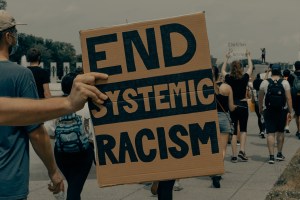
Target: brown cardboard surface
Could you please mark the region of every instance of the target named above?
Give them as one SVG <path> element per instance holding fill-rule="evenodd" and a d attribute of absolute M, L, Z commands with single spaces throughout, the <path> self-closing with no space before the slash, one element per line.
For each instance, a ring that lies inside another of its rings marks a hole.
<path fill-rule="evenodd" d="M 97 177 L 100 186 L 105 186 L 129 183 L 133 183 L 217 174 L 224 173 L 222 154 L 218 144 L 219 130 L 213 87 L 209 48 L 205 22 L 205 17 L 203 13 L 198 13 L 173 18 L 88 30 L 80 32 L 81 38 L 84 72 L 94 71 L 105 72 L 110 75 L 108 80 L 99 82 L 97 87 L 109 96 L 109 101 L 99 109 L 90 103 L 90 108 L 95 129 L 97 166 Z"/>

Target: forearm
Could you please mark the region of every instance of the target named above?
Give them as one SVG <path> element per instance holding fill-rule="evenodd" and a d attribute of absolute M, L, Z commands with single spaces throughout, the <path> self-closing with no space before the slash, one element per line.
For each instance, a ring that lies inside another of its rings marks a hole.
<path fill-rule="evenodd" d="M 69 102 L 66 98 L 60 97 L 62 98 L 52 98 L 40 100 L 20 98 L 12 98 L 0 97 L 0 125 L 10 125 L 19 126 L 26 125 L 43 122 L 52 119 L 59 117 L 59 116 L 67 114 L 73 111 Z"/>
<path fill-rule="evenodd" d="M 228 58 L 226 57 L 223 63 L 221 70 L 222 75 L 225 77 L 226 73 L 226 69 L 228 60 Z"/>
<path fill-rule="evenodd" d="M 260 90 L 259 92 L 258 99 L 259 113 L 262 113 L 263 109 L 263 102 L 264 96 L 264 92 Z"/>
<path fill-rule="evenodd" d="M 248 68 L 247 72 L 251 77 L 253 70 L 253 65 L 252 60 L 249 54 L 248 59 Z"/>
<path fill-rule="evenodd" d="M 55 161 L 53 153 L 52 148 L 50 141 L 50 139 L 43 125 L 42 125 L 37 129 L 33 131 L 33 132 L 29 134 L 29 138 L 33 148 L 40 159 L 41 159 L 48 171 L 49 176 L 51 176 L 56 173 L 58 169 Z"/>

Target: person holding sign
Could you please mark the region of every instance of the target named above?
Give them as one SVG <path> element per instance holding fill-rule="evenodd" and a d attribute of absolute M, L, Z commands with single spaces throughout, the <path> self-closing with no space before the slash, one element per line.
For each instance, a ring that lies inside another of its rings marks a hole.
<path fill-rule="evenodd" d="M 237 157 L 244 162 L 248 161 L 248 157 L 246 155 L 245 151 L 246 141 L 247 129 L 248 115 L 249 117 L 247 100 L 245 97 L 246 91 L 248 84 L 249 79 L 252 73 L 253 67 L 252 61 L 250 56 L 250 52 L 246 49 L 246 55 L 248 59 L 248 68 L 247 72 L 243 75 L 243 69 L 241 65 L 240 61 L 233 61 L 231 64 L 231 70 L 229 74 L 226 73 L 226 69 L 227 63 L 230 57 L 230 52 L 226 54 L 225 60 L 222 67 L 222 74 L 225 78 L 225 82 L 232 87 L 233 94 L 234 104 L 238 106 L 232 113 L 231 111 L 231 117 L 234 124 L 234 133 L 232 139 L 233 155 L 231 161 L 235 163 L 237 161 Z M 237 127 L 239 123 L 241 136 L 240 139 L 240 150 L 237 156 L 237 150 L 236 146 L 237 142 Z"/>
<path fill-rule="evenodd" d="M 89 97 L 90 97 L 99 104 L 103 103 L 102 98 L 108 98 L 100 92 L 96 88 L 92 86 L 95 82 L 95 76 L 91 75 L 80 78 L 75 85 L 76 89 L 72 91 L 72 98 L 66 98 L 39 100 L 32 100 L 38 98 L 34 78 L 30 70 L 19 65 L 9 61 L 9 55 L 14 53 L 16 49 L 18 41 L 18 33 L 16 27 L 17 24 L 15 20 L 7 11 L 1 10 L 0 13 L 0 74 L 0 125 L 0 163 L 1 167 L 0 174 L 0 199 L 27 199 L 29 182 L 29 142 L 31 143 L 35 151 L 47 168 L 49 177 L 52 183 L 48 188 L 52 193 L 58 193 L 64 189 L 63 178 L 56 165 L 52 151 L 49 137 L 42 122 L 55 117 L 81 108 Z"/>

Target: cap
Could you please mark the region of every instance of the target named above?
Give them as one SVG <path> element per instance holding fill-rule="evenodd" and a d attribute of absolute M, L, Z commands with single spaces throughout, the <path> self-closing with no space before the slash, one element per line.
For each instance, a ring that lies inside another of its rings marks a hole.
<path fill-rule="evenodd" d="M 274 71 L 281 71 L 281 66 L 278 64 L 273 64 L 271 68 L 273 72 Z"/>
<path fill-rule="evenodd" d="M 17 25 L 25 25 L 27 24 L 21 23 L 17 23 L 13 17 L 6 11 L 4 10 L 0 10 L 0 31 L 4 31 L 4 30 L 8 29 Z"/>

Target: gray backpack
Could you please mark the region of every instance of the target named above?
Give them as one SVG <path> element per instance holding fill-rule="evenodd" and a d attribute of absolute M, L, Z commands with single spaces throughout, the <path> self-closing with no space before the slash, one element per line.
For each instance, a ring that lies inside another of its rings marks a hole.
<path fill-rule="evenodd" d="M 293 74 L 294 79 L 292 88 L 293 88 L 296 93 L 299 93 L 300 91 L 300 79 L 297 75 L 293 73 L 292 76 Z"/>

